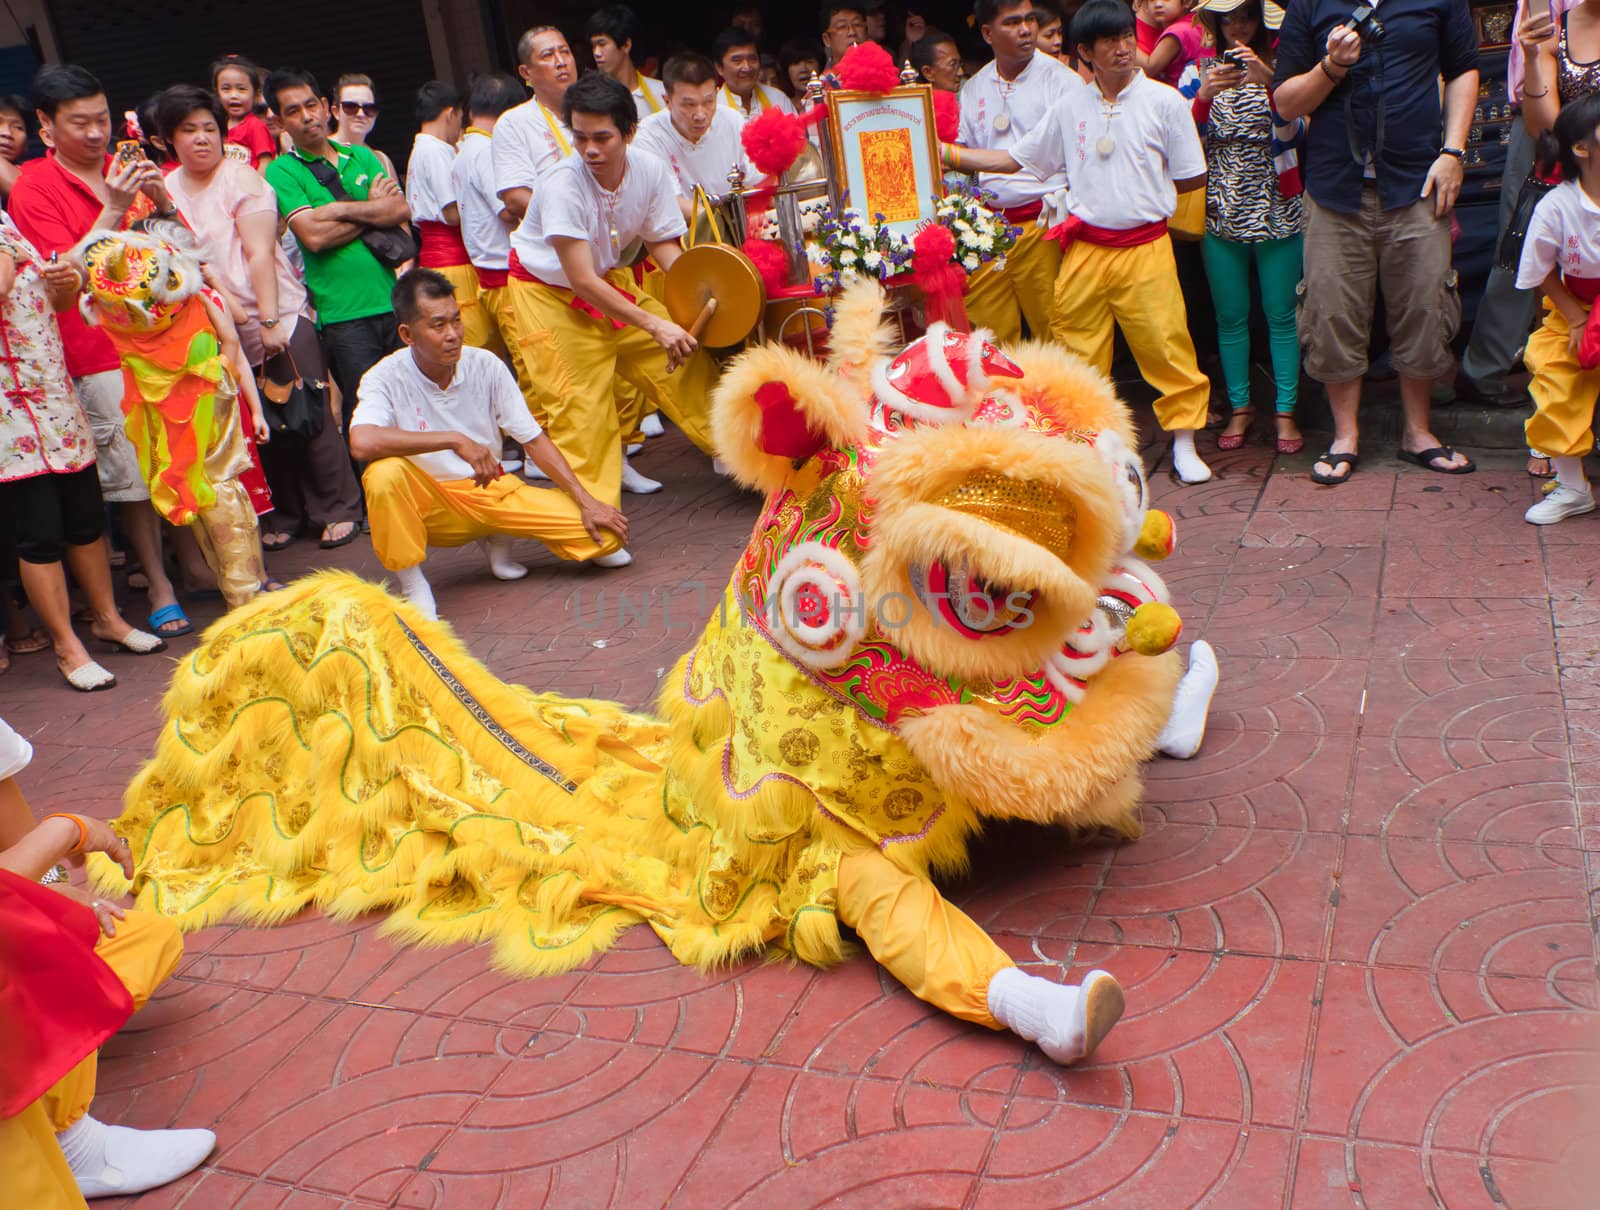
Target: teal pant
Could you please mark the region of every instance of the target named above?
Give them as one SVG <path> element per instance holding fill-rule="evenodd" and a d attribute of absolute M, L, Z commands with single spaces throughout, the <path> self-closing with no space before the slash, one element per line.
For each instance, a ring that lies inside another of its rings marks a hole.
<path fill-rule="evenodd" d="M 1236 242 L 1207 233 L 1201 247 L 1217 320 L 1220 359 L 1232 408 L 1237 411 L 1249 406 L 1250 341 L 1249 330 L 1251 260 L 1254 255 L 1269 334 L 1269 347 L 1276 388 L 1276 413 L 1291 416 L 1296 406 L 1300 372 L 1300 349 L 1297 331 L 1297 288 L 1302 276 L 1302 241 L 1299 234 L 1288 239 L 1250 243 Z"/>

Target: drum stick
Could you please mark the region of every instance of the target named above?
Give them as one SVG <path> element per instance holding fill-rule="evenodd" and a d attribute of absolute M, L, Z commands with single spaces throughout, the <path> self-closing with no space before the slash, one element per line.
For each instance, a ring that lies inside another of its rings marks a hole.
<path fill-rule="evenodd" d="M 689 329 L 689 335 L 698 341 L 703 330 L 712 317 L 717 308 L 717 299 L 713 297 L 708 297 Z"/>

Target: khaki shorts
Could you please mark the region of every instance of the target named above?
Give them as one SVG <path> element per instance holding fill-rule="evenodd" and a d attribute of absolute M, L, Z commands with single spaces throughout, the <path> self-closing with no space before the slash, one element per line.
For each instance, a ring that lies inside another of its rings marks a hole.
<path fill-rule="evenodd" d="M 1323 383 L 1344 383 L 1362 378 L 1368 369 L 1368 345 L 1377 292 L 1381 288 L 1385 302 L 1393 368 L 1400 375 L 1426 381 L 1442 377 L 1454 367 L 1449 345 L 1460 325 L 1460 306 L 1452 260 L 1449 217 L 1435 217 L 1431 197 L 1394 210 L 1381 210 L 1376 187 L 1363 188 L 1361 209 L 1353 215 L 1325 209 L 1306 196 L 1307 223 L 1304 241 L 1304 277 L 1300 287 L 1300 328 L 1306 374 Z"/>
<path fill-rule="evenodd" d="M 111 503 L 148 500 L 151 493 L 139 467 L 136 451 L 126 433 L 122 404 L 124 385 L 122 371 L 114 370 L 78 377 L 73 380 L 81 403 L 90 423 L 96 445 L 96 462 L 103 499 Z"/>

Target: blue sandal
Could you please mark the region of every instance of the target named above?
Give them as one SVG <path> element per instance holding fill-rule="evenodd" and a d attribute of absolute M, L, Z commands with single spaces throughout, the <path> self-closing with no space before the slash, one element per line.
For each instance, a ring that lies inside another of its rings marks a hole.
<path fill-rule="evenodd" d="M 148 616 L 148 622 L 153 632 L 163 638 L 172 638 L 192 634 L 194 627 L 179 604 L 173 603 L 155 610 Z M 164 629 L 175 622 L 182 622 L 180 629 Z"/>

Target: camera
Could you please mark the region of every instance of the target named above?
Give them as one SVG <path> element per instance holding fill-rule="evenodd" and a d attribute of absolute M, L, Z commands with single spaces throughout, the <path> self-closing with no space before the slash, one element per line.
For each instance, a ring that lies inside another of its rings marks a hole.
<path fill-rule="evenodd" d="M 1384 28 L 1372 5 L 1362 4 L 1356 7 L 1349 18 L 1343 23 L 1343 27 L 1353 30 L 1357 33 L 1365 44 L 1376 44 L 1383 38 Z"/>

